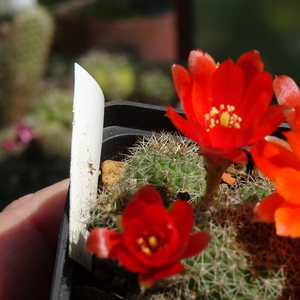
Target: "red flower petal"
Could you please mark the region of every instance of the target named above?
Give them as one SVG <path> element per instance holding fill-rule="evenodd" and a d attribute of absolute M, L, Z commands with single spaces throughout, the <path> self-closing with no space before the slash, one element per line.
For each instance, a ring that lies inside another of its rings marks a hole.
<path fill-rule="evenodd" d="M 159 279 L 169 277 L 179 273 L 184 269 L 184 265 L 178 262 L 175 262 L 175 263 L 168 265 L 158 269 L 151 270 L 151 271 L 147 273 L 143 273 L 139 275 L 139 284 L 144 287 L 147 288 L 153 286 L 157 279 Z"/>
<path fill-rule="evenodd" d="M 284 199 L 277 193 L 273 193 L 256 204 L 255 208 L 254 209 L 254 215 L 253 220 L 255 221 L 270 222 L 274 222 L 275 220 L 275 213 L 279 206 L 283 203 L 284 203 Z"/>
<path fill-rule="evenodd" d="M 299 162 L 299 164 L 293 167 L 299 170 L 300 170 L 300 134 L 294 131 L 294 128 L 293 131 L 291 131 L 283 133 L 287 140 L 293 152 L 293 153 L 297 158 Z M 296 127 L 295 130 L 297 129 Z"/>
<path fill-rule="evenodd" d="M 255 134 L 254 132 L 252 136 L 248 141 L 248 145 L 250 145 L 259 140 L 270 134 L 271 134 L 277 129 L 280 124 L 284 122 L 285 118 L 284 112 L 286 111 L 286 107 L 279 105 L 271 105 L 267 110 L 259 125 L 256 129 Z"/>
<path fill-rule="evenodd" d="M 137 218 L 143 213 L 146 208 L 147 210 L 147 206 L 146 202 L 132 199 L 127 205 L 123 213 L 122 222 L 122 227 L 124 228 L 128 222 L 130 222 L 132 219 Z"/>
<path fill-rule="evenodd" d="M 243 71 L 244 76 L 245 80 L 245 85 L 247 86 L 256 74 L 263 72 L 264 68 L 264 64 L 263 63 L 260 55 L 258 51 L 253 50 L 249 50 L 251 51 L 246 52 L 239 57 L 236 63 Z"/>
<path fill-rule="evenodd" d="M 237 113 L 243 120 L 243 124 L 251 124 L 254 122 L 256 126 L 259 124 L 272 100 L 273 93 L 272 84 L 272 77 L 268 72 L 264 72 L 256 75 L 248 85 L 243 98 L 238 107 L 236 107 Z"/>
<path fill-rule="evenodd" d="M 275 180 L 275 187 L 277 191 L 285 200 L 286 201 L 290 203 L 300 205 L 300 198 L 298 194 L 299 187 L 300 183 L 300 170 L 296 170 L 291 168 L 282 168 L 278 173 Z"/>
<path fill-rule="evenodd" d="M 289 237 L 294 238 L 299 238 L 300 236 L 300 207 L 289 203 L 285 202 L 276 210 L 275 215 L 276 233 L 281 236 Z"/>
<path fill-rule="evenodd" d="M 176 260 L 180 258 L 182 254 L 182 253 L 188 246 L 188 242 L 192 228 L 193 228 L 193 214 L 191 205 L 185 201 L 177 200 L 172 206 L 170 212 L 170 214 L 174 222 L 174 225 L 178 233 L 179 237 L 179 241 L 178 245 L 176 249 L 175 248 L 172 257 L 171 255 L 171 260 Z"/>
<path fill-rule="evenodd" d="M 269 142 L 265 139 L 258 142 L 253 145 L 249 150 L 256 165 L 262 172 L 272 180 L 276 180 L 275 179 L 278 173 L 282 168 L 287 167 L 294 167 L 299 165 L 298 161 L 289 148 L 289 145 L 284 141 L 280 139 L 272 138 L 273 142 Z M 279 141 L 276 144 L 275 141 Z"/>
<path fill-rule="evenodd" d="M 103 258 L 116 258 L 116 252 L 117 248 L 121 245 L 122 241 L 122 236 L 123 235 L 118 232 L 103 228 L 97 228 L 93 230 L 92 230 L 87 240 L 86 247 L 85 246 L 86 251 L 97 254 L 98 257 Z"/>
<path fill-rule="evenodd" d="M 289 124 L 294 133 L 299 137 L 300 137 L 300 106 L 295 107 L 297 108 L 292 109 L 286 113 L 287 117 L 287 121 Z"/>
<path fill-rule="evenodd" d="M 186 118 L 187 118 L 190 124 L 190 122 L 194 123 L 197 123 L 197 115 L 193 107 L 192 98 L 192 84 L 190 76 L 186 69 L 179 65 L 173 65 L 171 70 L 176 91 L 181 102 L 182 107 L 185 111 Z"/>
<path fill-rule="evenodd" d="M 246 165 L 248 161 L 248 158 L 245 151 L 243 150 L 239 150 L 232 152 L 227 154 L 227 153 L 222 154 L 222 156 L 232 161 L 232 162 L 244 165 Z"/>
<path fill-rule="evenodd" d="M 149 271 L 149 267 L 145 266 L 131 253 L 125 248 L 124 247 L 120 247 L 118 250 L 117 255 L 117 257 L 116 257 L 122 266 L 126 268 L 128 270 L 132 272 L 142 273 L 147 272 Z"/>
<path fill-rule="evenodd" d="M 190 75 L 187 70 L 183 67 L 179 65 L 173 65 L 171 69 L 174 85 L 178 96 L 181 101 L 183 108 L 185 108 L 187 100 L 189 100 L 192 86 L 191 88 L 191 82 Z"/>
<path fill-rule="evenodd" d="M 200 49 L 195 51 L 191 51 L 188 59 L 189 73 L 181 66 L 175 64 L 172 68 L 172 72 L 175 88 L 180 99 L 187 118 L 192 125 L 202 121 L 204 113 L 209 109 L 210 105 L 206 100 L 210 96 L 211 90 L 211 78 L 216 69 L 216 65 L 213 59 L 206 53 L 203 53 Z M 193 99 L 197 99 L 197 101 L 193 101 Z"/>
<path fill-rule="evenodd" d="M 273 85 L 275 94 L 278 102 L 280 104 L 286 105 L 292 107 L 296 108 L 295 107 L 300 105 L 300 92 L 298 87 L 296 84 L 290 77 L 284 75 L 282 76 L 277 76 L 274 81 Z"/>
<path fill-rule="evenodd" d="M 177 200 L 172 206 L 170 212 L 170 214 L 173 220 L 175 226 L 179 235 L 180 241 L 182 247 L 185 247 L 192 229 L 194 220 L 193 219 L 193 213 L 192 208 L 190 204 L 186 202 L 181 200 Z"/>
<path fill-rule="evenodd" d="M 212 88 L 211 96 L 213 100 L 212 106 L 215 106 L 218 110 L 221 104 L 226 105 L 232 105 L 236 108 L 240 101 L 241 101 L 244 89 L 244 81 L 243 74 L 240 68 L 233 63 L 232 60 L 228 60 L 222 63 L 221 63 L 219 67 L 214 74 L 212 82 Z M 194 98 L 193 101 L 197 101 L 199 100 Z M 206 113 L 210 113 L 207 110 Z"/>
<path fill-rule="evenodd" d="M 194 50 L 196 51 L 191 51 L 188 60 L 188 67 L 190 74 L 192 82 L 192 92 L 189 99 L 187 99 L 189 106 L 185 106 L 183 107 L 186 113 L 188 120 L 192 121 L 193 120 L 198 119 L 198 122 L 202 122 L 203 115 L 208 112 L 209 112 L 211 105 L 210 99 L 212 90 L 211 85 L 212 78 L 216 70 L 216 63 L 210 55 L 199 50 Z M 190 117 L 193 116 L 193 118 Z"/>
<path fill-rule="evenodd" d="M 207 246 L 211 239 L 211 235 L 206 232 L 202 231 L 203 232 L 198 232 L 192 235 L 190 235 L 188 243 L 188 246 L 183 254 L 182 253 L 181 259 L 187 258 L 198 254 L 207 247 Z"/>
<path fill-rule="evenodd" d="M 160 278 L 164 278 L 172 276 L 180 272 L 184 269 L 184 265 L 179 262 L 175 262 L 171 264 L 170 264 L 158 269 L 153 270 L 152 272 L 153 276 L 159 279 Z"/>
<path fill-rule="evenodd" d="M 201 81 L 201 79 L 205 81 L 201 84 L 204 88 L 207 82 L 207 78 L 211 77 L 215 71 L 216 69 L 216 64 L 214 60 L 208 53 L 204 53 L 202 50 L 199 49 L 191 51 L 188 60 L 188 67 L 189 71 L 192 75 L 193 80 Z"/>
<path fill-rule="evenodd" d="M 149 186 L 145 186 L 141 188 L 137 191 L 137 192 L 134 199 L 131 201 L 135 201 L 137 200 L 146 202 L 147 205 L 158 204 L 163 205 L 162 197 L 161 196 L 157 190 Z"/>
<path fill-rule="evenodd" d="M 198 136 L 195 134 L 194 129 L 191 125 L 190 123 L 177 113 L 176 113 L 172 107 L 168 107 L 167 110 L 167 114 L 169 118 L 170 118 L 172 122 L 178 130 L 191 139 L 197 142 L 198 140 Z"/>
<path fill-rule="evenodd" d="M 163 208 L 163 204 L 162 199 L 159 193 L 153 188 L 149 186 L 145 186 L 141 188 L 140 188 L 136 194 L 134 199 L 131 200 L 128 204 L 123 213 L 123 217 L 122 222 L 123 227 L 126 226 L 126 223 L 134 218 L 138 217 L 143 213 L 145 209 L 148 209 L 149 205 L 159 205 Z"/>

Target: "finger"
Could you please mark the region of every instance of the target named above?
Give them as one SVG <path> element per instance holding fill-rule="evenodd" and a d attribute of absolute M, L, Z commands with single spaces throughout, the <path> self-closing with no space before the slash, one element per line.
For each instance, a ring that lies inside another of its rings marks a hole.
<path fill-rule="evenodd" d="M 1 247 L 0 266 L 0 299 L 47 299 L 49 296 L 57 243 L 64 205 L 68 190 L 69 180 L 65 180 L 58 183 L 37 192 L 37 193 L 20 198 L 7 207 L 0 215 L 0 243 Z"/>

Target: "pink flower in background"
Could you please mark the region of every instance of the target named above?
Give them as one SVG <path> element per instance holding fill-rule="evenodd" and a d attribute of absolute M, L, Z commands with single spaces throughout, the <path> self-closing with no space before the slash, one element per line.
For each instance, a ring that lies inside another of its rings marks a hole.
<path fill-rule="evenodd" d="M 16 133 L 15 137 L 11 138 L 6 138 L 1 141 L 1 147 L 8 152 L 13 152 L 21 149 L 28 144 L 34 139 L 34 135 L 32 129 L 26 125 L 22 123 L 20 123 L 16 126 L 15 133 Z"/>
<path fill-rule="evenodd" d="M 6 138 L 1 141 L 1 148 L 7 151 L 8 152 L 12 152 L 17 150 L 18 146 L 15 140 L 14 139 L 10 139 Z"/>
<path fill-rule="evenodd" d="M 34 137 L 33 132 L 31 128 L 24 124 L 21 123 L 17 125 L 17 130 L 16 128 L 17 133 L 17 137 L 20 142 L 24 144 L 28 144 Z"/>

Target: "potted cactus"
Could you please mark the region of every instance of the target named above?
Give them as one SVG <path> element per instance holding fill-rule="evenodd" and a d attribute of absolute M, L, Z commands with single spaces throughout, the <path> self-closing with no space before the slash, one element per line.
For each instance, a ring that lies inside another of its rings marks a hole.
<path fill-rule="evenodd" d="M 99 196 L 89 210 L 89 219 L 86 224 L 90 233 L 85 246 L 86 251 L 95 254 L 92 273 L 80 272 L 80 267 L 71 260 L 66 258 L 66 265 L 73 265 L 73 270 L 77 270 L 72 286 L 68 276 L 53 288 L 53 295 L 65 295 L 69 299 L 119 299 L 296 299 L 299 292 L 298 271 L 299 261 L 297 251 L 299 244 L 297 221 L 297 201 L 291 192 L 295 187 L 295 182 L 289 183 L 284 177 L 287 172 L 296 172 L 298 164 L 297 151 L 298 140 L 297 105 L 300 93 L 290 79 L 278 76 L 274 83 L 274 89 L 280 105 L 269 106 L 273 93 L 273 78 L 264 70 L 260 56 L 256 51 L 245 52 L 234 65 L 230 59 L 217 67 L 209 55 L 199 50 L 191 52 L 189 60 L 189 72 L 180 66 L 174 66 L 172 71 L 177 93 L 183 103 L 184 111 L 130 103 L 111 103 L 106 106 L 104 128 L 101 176 L 98 188 Z M 212 92 L 214 101 L 221 99 L 226 103 L 203 102 L 201 106 L 195 105 L 208 97 Z M 250 100 L 261 104 L 253 110 L 249 109 Z M 280 125 L 286 117 L 291 127 Z M 191 97 L 191 86 L 197 93 L 195 98 Z M 248 101 L 247 107 L 239 105 L 239 101 Z M 60 273 L 67 274 L 66 266 Z M 200 90 L 191 84 L 203 86 Z M 211 83 L 216 89 L 207 88 Z M 249 153 L 258 167 L 254 166 Z M 275 181 L 275 189 L 272 182 L 268 177 Z M 282 131 L 287 139 L 283 140 Z M 202 108 L 204 114 L 198 114 Z"/>

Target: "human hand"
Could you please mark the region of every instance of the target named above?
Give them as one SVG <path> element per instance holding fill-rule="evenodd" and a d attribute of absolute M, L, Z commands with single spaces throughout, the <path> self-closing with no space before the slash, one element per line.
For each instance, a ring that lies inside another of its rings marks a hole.
<path fill-rule="evenodd" d="M 54 265 L 61 221 L 69 184 L 69 180 L 67 179 L 32 194 L 27 195 L 13 202 L 4 209 L 0 214 L 0 300 L 36 300 L 49 299 Z"/>

